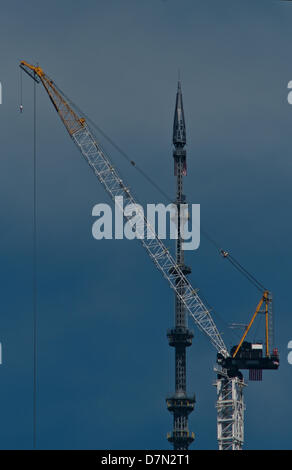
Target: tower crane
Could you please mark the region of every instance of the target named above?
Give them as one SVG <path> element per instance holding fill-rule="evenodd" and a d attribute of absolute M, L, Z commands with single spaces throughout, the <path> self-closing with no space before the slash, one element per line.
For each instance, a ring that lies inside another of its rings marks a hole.
<path fill-rule="evenodd" d="M 243 390 L 246 385 L 241 370 L 249 370 L 249 380 L 262 380 L 262 370 L 276 370 L 279 366 L 279 356 L 277 348 L 272 348 L 273 341 L 272 337 L 273 327 L 272 300 L 272 295 L 268 290 L 264 290 L 254 313 L 241 338 L 239 343 L 231 348 L 229 357 L 223 357 L 221 353 L 217 353 L 217 366 L 215 370 L 217 373 L 217 379 L 215 384 L 217 391 L 217 435 L 219 450 L 241 450 L 244 442 L 244 411 L 245 407 L 243 399 Z M 265 317 L 265 352 L 261 342 L 247 342 L 245 340 L 256 318 L 262 312 Z"/>
<path fill-rule="evenodd" d="M 110 159 L 94 136 L 86 120 L 55 83 L 40 67 L 21 61 L 20 66 L 34 81 L 43 85 L 52 103 L 71 138 L 108 194 L 122 212 L 123 210 L 122 196 L 126 203 L 134 205 L 136 214 L 134 223 L 124 212 L 125 218 L 131 227 L 135 226 L 137 237 L 147 252 L 150 258 L 175 293 L 177 304 L 186 311 L 194 321 L 196 325 L 208 338 L 217 351 L 217 383 L 218 435 L 219 449 L 241 449 L 243 442 L 243 415 L 244 411 L 243 394 L 244 381 L 240 369 L 244 368 L 257 370 L 267 368 L 277 368 L 279 364 L 277 350 L 271 356 L 270 346 L 266 346 L 266 356 L 262 357 L 260 350 L 255 348 L 244 341 L 247 331 L 243 339 L 235 349 L 230 354 L 214 321 L 207 306 L 203 301 L 186 276 L 187 272 L 183 263 L 173 257 L 158 236 L 144 214 L 142 207 L 138 205 L 129 188 L 117 172 Z M 181 420 L 181 427 L 175 429 L 176 436 L 172 435 L 169 440 L 176 443 L 176 449 L 186 450 L 194 437 L 188 430 L 187 420 Z M 185 321 L 176 328 L 183 338 L 190 335 Z M 270 298 L 267 292 L 263 297 L 261 304 L 257 310 L 257 316 L 262 304 L 270 306 Z M 224 257 L 228 258 L 229 254 L 223 251 Z M 183 157 L 178 164 L 184 165 Z M 269 310 L 266 311 L 267 318 L 269 318 Z"/>

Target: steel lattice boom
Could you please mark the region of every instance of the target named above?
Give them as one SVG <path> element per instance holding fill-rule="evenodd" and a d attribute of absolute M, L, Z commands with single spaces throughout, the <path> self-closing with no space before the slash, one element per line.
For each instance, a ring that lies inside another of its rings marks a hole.
<path fill-rule="evenodd" d="M 96 175 L 112 199 L 116 201 L 118 196 L 122 196 L 126 204 L 137 204 L 129 189 L 120 177 L 106 154 L 91 132 L 85 120 L 75 112 L 51 80 L 40 67 L 34 66 L 22 61 L 20 65 L 32 78 L 42 83 L 69 134 Z M 200 330 L 206 334 L 215 348 L 225 357 L 229 356 L 227 349 L 208 309 L 188 280 L 168 250 L 159 238 L 145 216 L 141 206 L 135 217 L 135 225 L 137 236 L 152 260 L 186 308 L 186 310 L 193 319 Z M 124 215 L 131 226 L 131 218 Z M 151 238 L 148 237 L 151 232 Z"/>

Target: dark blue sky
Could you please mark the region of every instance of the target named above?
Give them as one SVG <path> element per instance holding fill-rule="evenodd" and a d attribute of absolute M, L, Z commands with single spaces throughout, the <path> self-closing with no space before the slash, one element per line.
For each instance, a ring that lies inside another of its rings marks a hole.
<path fill-rule="evenodd" d="M 181 72 L 187 129 L 188 175 L 185 182 L 185 191 L 190 202 L 201 204 L 202 222 L 215 238 L 273 291 L 275 299 L 276 342 L 281 354 L 281 366 L 278 372 L 266 372 L 262 383 L 249 383 L 245 395 L 247 407 L 245 428 L 246 448 L 291 448 L 292 407 L 291 402 L 292 368 L 287 361 L 287 344 L 292 338 L 292 325 L 290 301 L 291 261 L 291 189 L 292 107 L 287 104 L 287 84 L 292 78 L 292 5 L 274 0 L 168 0 L 54 1 L 11 1 L 0 7 L 0 80 L 3 86 L 3 103 L 0 107 L 1 124 L 1 296 L 0 337 L 4 351 L 4 363 L 0 368 L 0 446 L 4 449 L 24 449 L 32 447 L 32 194 L 33 170 L 32 81 L 24 77 L 23 95 L 24 113 L 19 115 L 19 60 L 38 62 L 68 95 L 77 103 L 169 193 L 174 193 L 171 135 L 178 67 Z M 38 113 L 38 448 L 61 448 L 152 449 L 167 448 L 166 432 L 171 430 L 171 417 L 165 408 L 165 397 L 173 391 L 173 352 L 168 345 L 165 332 L 173 323 L 173 295 L 137 241 L 95 241 L 91 234 L 93 204 L 109 200 L 70 140 L 43 89 L 37 89 Z M 229 347 L 237 340 L 225 325 L 233 321 L 247 321 L 258 301 L 258 292 L 218 256 L 211 244 L 203 238 L 199 250 L 185 255 L 193 270 L 191 279 L 215 309 L 214 318 Z M 190 429 L 197 434 L 193 449 L 216 449 L 216 416 L 213 366 L 217 352 L 193 325 L 195 331 L 194 343 L 188 354 L 189 375 L 188 391 L 197 395 L 197 406 L 190 419 Z M 159 202 L 161 197 L 105 143 L 113 160 L 141 202 Z"/>

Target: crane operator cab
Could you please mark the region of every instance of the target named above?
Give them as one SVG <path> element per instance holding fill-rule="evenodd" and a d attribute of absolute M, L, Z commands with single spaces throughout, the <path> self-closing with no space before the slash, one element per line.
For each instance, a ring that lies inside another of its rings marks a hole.
<path fill-rule="evenodd" d="M 252 343 L 244 341 L 234 358 L 234 354 L 238 346 L 233 346 L 230 351 L 230 357 L 224 358 L 219 352 L 217 356 L 217 363 L 227 370 L 230 377 L 238 376 L 238 370 L 249 370 L 249 380 L 262 380 L 262 370 L 276 370 L 279 366 L 279 356 L 277 348 L 274 348 L 271 355 L 267 356 L 264 355 L 264 347 L 263 343 Z"/>

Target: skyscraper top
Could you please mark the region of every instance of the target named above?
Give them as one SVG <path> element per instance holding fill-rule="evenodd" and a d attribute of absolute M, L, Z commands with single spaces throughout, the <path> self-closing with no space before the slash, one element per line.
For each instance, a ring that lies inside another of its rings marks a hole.
<path fill-rule="evenodd" d="M 184 147 L 186 143 L 186 131 L 183 104 L 181 87 L 181 83 L 182 82 L 178 81 L 178 88 L 176 97 L 176 101 L 174 117 L 173 132 L 173 145 L 180 147 Z"/>

